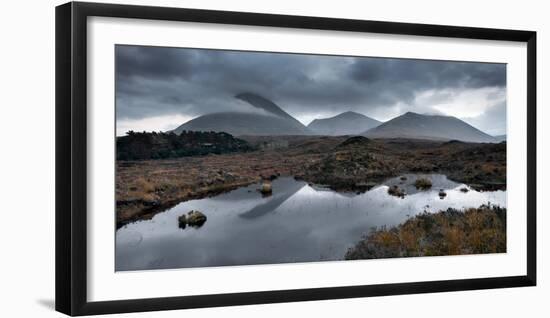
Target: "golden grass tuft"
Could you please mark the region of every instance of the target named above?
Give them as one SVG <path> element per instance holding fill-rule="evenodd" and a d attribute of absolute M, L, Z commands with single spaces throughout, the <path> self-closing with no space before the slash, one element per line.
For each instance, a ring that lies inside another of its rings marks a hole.
<path fill-rule="evenodd" d="M 426 178 L 418 178 L 415 182 L 414 186 L 418 189 L 424 190 L 429 189 L 432 187 L 432 183 L 430 179 Z"/>
<path fill-rule="evenodd" d="M 433 214 L 425 212 L 409 219 L 401 225 L 388 229 L 384 227 L 373 231 L 346 253 L 345 259 L 357 259 L 380 258 L 426 256 L 501 253 L 506 252 L 506 209 L 495 206 L 484 205 L 477 208 L 466 209 L 465 211 L 450 209 Z"/>
<path fill-rule="evenodd" d="M 142 177 L 139 177 L 135 182 L 135 187 L 137 191 L 140 191 L 145 193 L 149 193 L 155 191 L 155 188 L 153 184 L 149 181 Z"/>

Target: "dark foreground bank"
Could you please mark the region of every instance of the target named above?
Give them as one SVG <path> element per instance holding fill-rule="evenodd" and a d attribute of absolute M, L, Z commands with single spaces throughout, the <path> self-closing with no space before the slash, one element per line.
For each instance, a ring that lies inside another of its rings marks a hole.
<path fill-rule="evenodd" d="M 483 205 L 478 208 L 473 208 L 463 211 L 454 209 L 450 209 L 436 213 L 424 213 L 411 218 L 399 226 L 388 228 L 381 228 L 374 231 L 369 234 L 346 253 L 345 258 L 349 260 L 403 257 L 454 255 L 473 254 L 506 253 L 506 209 L 496 206 Z"/>

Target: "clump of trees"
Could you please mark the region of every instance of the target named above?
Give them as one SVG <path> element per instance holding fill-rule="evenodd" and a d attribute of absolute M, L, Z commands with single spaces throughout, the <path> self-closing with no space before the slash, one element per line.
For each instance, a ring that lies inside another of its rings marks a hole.
<path fill-rule="evenodd" d="M 160 159 L 177 158 L 187 156 L 198 156 L 210 154 L 219 154 L 237 152 L 244 152 L 254 150 L 246 141 L 234 137 L 228 133 L 220 132 L 182 131 L 179 135 L 172 132 L 167 133 L 159 132 L 140 132 L 128 131 L 126 136 L 118 137 L 116 141 L 116 154 L 117 160 L 139 160 Z"/>

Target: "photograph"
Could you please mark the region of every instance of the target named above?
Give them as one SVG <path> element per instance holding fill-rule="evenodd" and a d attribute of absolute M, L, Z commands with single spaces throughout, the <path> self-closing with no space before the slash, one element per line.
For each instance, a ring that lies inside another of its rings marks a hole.
<path fill-rule="evenodd" d="M 115 271 L 127 271 L 313 262 L 356 261 L 395 258 L 507 253 L 507 63 L 396 58 L 389 56 L 354 56 L 130 45 L 118 44 L 114 48 L 115 72 L 115 226 Z"/>

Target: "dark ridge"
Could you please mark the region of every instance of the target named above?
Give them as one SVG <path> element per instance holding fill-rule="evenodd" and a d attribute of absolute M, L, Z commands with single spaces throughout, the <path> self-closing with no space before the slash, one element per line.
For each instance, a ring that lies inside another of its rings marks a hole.
<path fill-rule="evenodd" d="M 370 143 L 371 141 L 370 139 L 362 136 L 354 136 L 352 137 L 351 137 L 342 142 L 338 147 L 344 147 L 352 145 L 366 145 Z"/>
<path fill-rule="evenodd" d="M 464 144 L 465 142 L 458 140 L 451 140 L 449 141 L 444 143 L 443 145 L 458 144 Z"/>
<path fill-rule="evenodd" d="M 183 131 L 179 135 L 174 133 L 140 132 L 129 131 L 126 136 L 118 137 L 116 141 L 116 154 L 117 160 L 138 160 L 163 159 L 212 154 L 218 154 L 249 151 L 253 149 L 246 141 L 235 138 L 231 135 L 223 132 L 205 132 Z"/>

